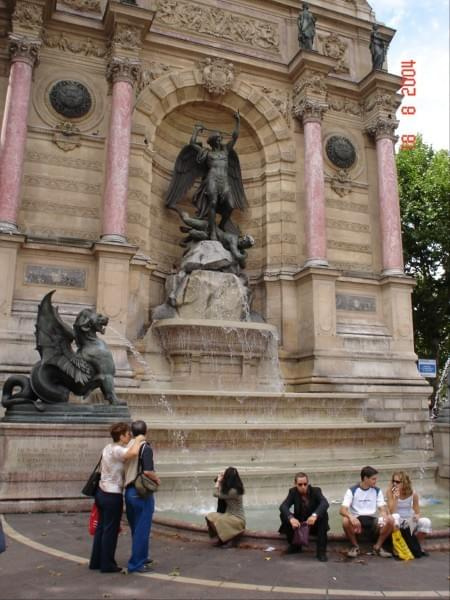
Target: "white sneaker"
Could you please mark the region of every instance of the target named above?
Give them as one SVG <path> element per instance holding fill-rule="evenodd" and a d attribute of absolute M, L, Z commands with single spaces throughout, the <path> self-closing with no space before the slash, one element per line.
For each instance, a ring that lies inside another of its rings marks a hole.
<path fill-rule="evenodd" d="M 393 554 L 387 551 L 386 551 L 381 547 L 378 549 L 377 550 L 374 546 L 373 551 L 374 553 L 379 556 L 385 558 L 391 558 Z"/>
<path fill-rule="evenodd" d="M 347 553 L 347 557 L 352 558 L 354 558 L 360 555 L 360 550 L 358 546 L 353 546 Z"/>

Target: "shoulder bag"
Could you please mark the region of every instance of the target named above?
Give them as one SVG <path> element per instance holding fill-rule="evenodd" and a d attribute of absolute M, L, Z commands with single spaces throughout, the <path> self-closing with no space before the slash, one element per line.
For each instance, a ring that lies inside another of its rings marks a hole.
<path fill-rule="evenodd" d="M 89 497 L 94 497 L 96 493 L 99 486 L 101 475 L 101 457 L 81 491 L 82 494 Z"/>
<path fill-rule="evenodd" d="M 308 547 L 309 543 L 309 527 L 306 522 L 302 522 L 299 527 L 295 528 L 293 537 L 292 542 L 295 545 Z"/>
<path fill-rule="evenodd" d="M 142 499 L 146 499 L 155 492 L 157 492 L 159 487 L 157 483 L 144 474 L 142 466 L 142 455 L 144 451 L 146 444 L 144 443 L 141 449 L 139 454 L 138 465 L 138 473 L 133 483 L 134 486 L 138 494 Z"/>

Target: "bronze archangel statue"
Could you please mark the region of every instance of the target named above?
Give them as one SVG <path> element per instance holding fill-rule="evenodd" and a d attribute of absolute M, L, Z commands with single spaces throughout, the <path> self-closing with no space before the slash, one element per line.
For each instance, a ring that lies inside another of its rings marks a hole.
<path fill-rule="evenodd" d="M 177 157 L 165 203 L 167 207 L 176 211 L 181 215 L 176 205 L 183 199 L 198 177 L 202 178 L 193 198 L 193 203 L 196 208 L 196 217 L 207 221 L 206 239 L 220 242 L 221 234 L 217 230 L 235 232 L 236 228 L 230 218 L 233 210 L 237 208 L 243 210 L 248 206 L 243 185 L 239 159 L 234 147 L 239 136 L 240 124 L 240 115 L 237 111 L 234 116 L 235 120 L 235 127 L 231 135 L 223 132 L 207 129 L 201 124 L 195 125 L 190 143 L 184 146 Z M 207 140 L 209 148 L 205 148 L 197 139 L 199 134 L 205 131 L 212 131 Z M 232 137 L 227 143 L 222 142 L 224 136 Z M 217 214 L 221 216 L 221 220 L 217 226 L 216 218 Z"/>
<path fill-rule="evenodd" d="M 37 349 L 41 358 L 32 368 L 30 376 L 13 375 L 8 378 L 3 386 L 2 403 L 6 408 L 16 405 L 32 403 L 39 412 L 45 410 L 45 404 L 50 404 L 68 402 L 70 392 L 80 396 L 87 396 L 93 389 L 100 388 L 106 400 L 111 404 L 122 404 L 117 398 L 114 387 L 115 366 L 111 352 L 104 341 L 97 337 L 97 333 L 104 334 L 109 319 L 89 308 L 84 309 L 77 315 L 73 328 L 62 320 L 57 309 L 52 304 L 51 299 L 55 289 L 46 295 L 39 305 L 35 332 Z M 76 352 L 71 348 L 74 340 L 77 347 Z"/>

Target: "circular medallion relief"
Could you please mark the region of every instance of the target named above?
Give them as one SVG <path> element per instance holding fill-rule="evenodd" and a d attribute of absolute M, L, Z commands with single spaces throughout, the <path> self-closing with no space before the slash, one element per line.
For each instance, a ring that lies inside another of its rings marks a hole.
<path fill-rule="evenodd" d="M 92 98 L 87 88 L 81 82 L 70 80 L 61 80 L 53 85 L 49 93 L 49 97 L 51 105 L 56 112 L 67 118 L 79 118 L 84 116 L 90 111 L 92 104 Z"/>
<path fill-rule="evenodd" d="M 354 146 L 348 138 L 341 136 L 336 136 L 336 135 L 329 138 L 326 144 L 326 153 L 329 160 L 336 166 L 340 168 L 347 169 L 351 167 L 355 163 L 356 157 L 356 151 Z"/>

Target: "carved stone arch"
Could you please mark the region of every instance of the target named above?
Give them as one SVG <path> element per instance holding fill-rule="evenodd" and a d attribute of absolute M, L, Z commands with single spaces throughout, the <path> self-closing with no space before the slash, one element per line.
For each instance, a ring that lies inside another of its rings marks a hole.
<path fill-rule="evenodd" d="M 168 272 L 173 263 L 177 263 L 182 251 L 177 245 L 181 237 L 177 215 L 164 209 L 163 197 L 168 185 L 175 159 L 183 144 L 188 142 L 195 122 L 206 120 L 206 125 L 220 129 L 231 130 L 233 123 L 231 116 L 238 107 L 241 113 L 241 134 L 238 147 L 250 208 L 244 215 L 236 211 L 236 221 L 246 233 L 253 235 L 257 241 L 248 262 L 249 269 L 260 274 L 269 266 L 283 264 L 283 255 L 295 256 L 296 240 L 292 239 L 290 249 L 286 245 L 288 238 L 295 238 L 295 234 L 286 235 L 281 215 L 289 213 L 283 207 L 286 202 L 295 203 L 295 145 L 285 120 L 278 110 L 262 92 L 238 77 L 225 95 L 211 95 L 204 87 L 200 70 L 193 69 L 168 73 L 154 81 L 140 95 L 136 104 L 135 120 L 145 127 L 148 142 L 153 154 L 150 177 L 151 185 L 149 238 L 148 247 L 150 254 L 160 266 L 162 271 Z M 216 114 L 226 115 L 222 122 L 215 123 Z"/>
<path fill-rule="evenodd" d="M 270 100 L 257 88 L 237 77 L 226 95 L 212 97 L 203 86 L 201 71 L 194 69 L 168 73 L 154 81 L 146 88 L 142 92 L 138 98 L 135 108 L 151 117 L 151 122 L 147 132 L 150 143 L 153 143 L 156 130 L 161 122 L 172 109 L 185 103 L 206 101 L 221 104 L 232 110 L 244 100 L 250 109 L 247 113 L 241 110 L 242 116 L 260 139 L 263 148 L 266 154 L 272 161 L 276 160 L 293 162 L 294 158 L 287 158 L 293 155 L 295 148 L 290 132 L 282 115 Z M 233 103 L 233 96 L 238 101 Z"/>

